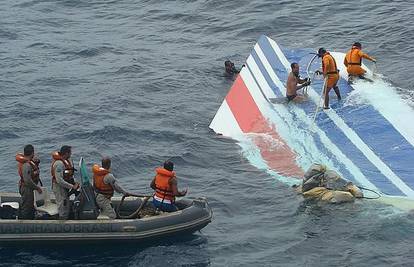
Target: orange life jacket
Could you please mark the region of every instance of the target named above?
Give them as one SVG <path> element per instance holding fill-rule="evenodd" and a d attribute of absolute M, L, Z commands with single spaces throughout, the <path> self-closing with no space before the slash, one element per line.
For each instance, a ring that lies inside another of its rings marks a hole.
<path fill-rule="evenodd" d="M 36 185 L 39 181 L 40 180 L 39 175 L 39 168 L 37 164 L 32 160 L 27 160 L 23 154 L 21 153 L 17 153 L 15 158 L 18 163 L 17 169 L 18 167 L 18 173 L 20 177 L 19 186 L 20 186 L 24 185 L 23 172 L 23 164 L 27 162 L 28 162 L 32 168 L 32 176 L 31 178 Z"/>
<path fill-rule="evenodd" d="M 327 52 L 323 55 L 322 60 L 322 69 L 325 74 L 338 74 L 338 71 L 336 62 L 332 55 L 331 56 L 329 52 Z M 329 62 L 328 66 L 327 67 L 325 62 Z"/>
<path fill-rule="evenodd" d="M 156 189 L 155 192 L 155 196 L 159 198 L 160 199 L 170 201 L 172 204 L 175 200 L 175 196 L 173 194 L 172 189 L 169 183 L 170 179 L 174 178 L 175 177 L 175 173 L 174 171 L 170 171 L 160 167 L 156 168 L 155 185 Z"/>
<path fill-rule="evenodd" d="M 67 182 L 73 184 L 75 184 L 74 177 L 73 178 L 74 172 L 74 168 L 72 162 L 68 161 L 70 160 L 65 160 L 61 158 L 60 154 L 56 151 L 52 153 L 52 163 L 51 168 L 52 182 L 56 182 L 55 172 L 54 163 L 59 160 L 63 162 L 65 168 L 63 176 L 63 179 Z"/>
<path fill-rule="evenodd" d="M 112 197 L 114 193 L 114 190 L 112 186 L 104 183 L 104 177 L 111 172 L 109 170 L 99 166 L 100 165 L 95 164 L 92 168 L 94 185 L 95 191 L 106 196 Z"/>
<path fill-rule="evenodd" d="M 359 54 L 360 49 L 358 47 L 354 46 L 348 52 L 345 57 L 348 65 L 357 65 L 361 66 L 362 64 L 362 58 Z"/>

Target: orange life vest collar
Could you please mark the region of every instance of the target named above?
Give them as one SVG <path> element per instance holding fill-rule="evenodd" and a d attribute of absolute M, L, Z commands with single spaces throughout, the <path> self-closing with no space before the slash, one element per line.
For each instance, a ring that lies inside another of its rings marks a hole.
<path fill-rule="evenodd" d="M 15 158 L 18 163 L 18 173 L 20 177 L 19 186 L 24 185 L 23 172 L 23 164 L 25 163 L 29 163 L 32 168 L 32 174 L 31 178 L 36 185 L 39 181 L 39 168 L 37 164 L 32 160 L 28 160 L 22 153 L 17 153 L 15 157 Z"/>
<path fill-rule="evenodd" d="M 157 169 L 155 170 L 157 174 L 165 175 L 166 176 L 171 177 L 175 177 L 175 173 L 174 171 L 170 171 L 164 168 L 158 167 L 159 168 L 155 168 Z"/>
<path fill-rule="evenodd" d="M 105 176 L 109 174 L 110 170 L 104 168 L 96 164 L 94 164 L 92 168 L 93 175 L 94 187 L 96 192 L 104 195 L 109 197 L 113 197 L 114 191 L 113 187 L 109 184 L 105 184 L 104 181 Z"/>
<path fill-rule="evenodd" d="M 64 165 L 65 169 L 64 171 L 63 178 L 66 182 L 73 184 L 75 183 L 73 176 L 74 174 L 74 169 L 73 165 L 69 160 L 65 159 L 62 158 L 60 154 L 56 151 L 52 153 L 52 162 L 51 169 L 52 181 L 55 182 L 56 182 L 55 172 L 54 167 L 55 162 L 58 161 L 62 161 Z"/>

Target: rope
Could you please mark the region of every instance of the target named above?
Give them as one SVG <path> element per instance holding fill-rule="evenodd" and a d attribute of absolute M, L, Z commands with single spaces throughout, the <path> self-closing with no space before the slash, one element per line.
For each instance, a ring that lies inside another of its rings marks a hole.
<path fill-rule="evenodd" d="M 363 196 L 362 198 L 367 199 L 379 199 L 381 196 L 382 198 L 381 194 L 371 189 L 366 188 L 361 186 L 357 186 L 359 189 L 371 192 L 376 194 L 378 196 L 374 197 L 367 197 Z"/>
<path fill-rule="evenodd" d="M 311 82 L 313 82 L 315 75 L 315 73 L 313 73 L 312 78 L 311 80 L 310 76 L 311 78 L 310 71 L 310 67 L 313 62 L 317 56 L 317 54 L 313 53 L 310 54 L 314 54 L 314 55 L 308 63 L 306 70 L 307 75 Z M 303 94 L 307 94 L 307 92 L 308 86 L 307 86 L 303 88 Z"/>
<path fill-rule="evenodd" d="M 115 209 L 118 218 L 123 219 L 134 219 L 138 217 L 139 213 L 145 205 L 147 202 L 152 196 L 144 196 L 144 198 L 141 203 L 141 204 L 137 209 L 136 211 L 127 216 L 122 216 L 120 215 L 121 207 L 123 204 L 126 197 L 126 195 L 124 195 L 121 200 L 121 201 L 116 210 Z M 132 195 L 132 194 L 129 196 L 140 197 L 139 195 Z"/>
<path fill-rule="evenodd" d="M 312 128 L 315 123 L 316 117 L 319 111 L 320 106 L 322 103 L 322 99 L 325 93 L 327 82 L 327 76 L 324 80 L 322 93 L 320 99 L 318 104 L 317 102 L 317 106 L 314 114 L 313 120 L 311 126 Z"/>
<path fill-rule="evenodd" d="M 377 67 L 376 62 L 374 62 L 374 64 L 372 72 L 372 76 L 375 77 L 376 77 Z"/>
<path fill-rule="evenodd" d="M 306 69 L 306 72 L 309 78 L 311 76 L 310 73 L 310 67 L 313 62 L 317 56 L 317 54 L 312 53 L 310 54 L 314 54 L 314 55 L 310 61 L 309 62 Z"/>

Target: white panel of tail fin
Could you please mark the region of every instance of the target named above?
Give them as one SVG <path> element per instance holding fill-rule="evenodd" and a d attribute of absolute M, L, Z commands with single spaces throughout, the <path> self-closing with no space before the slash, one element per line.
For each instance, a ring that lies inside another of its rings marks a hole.
<path fill-rule="evenodd" d="M 241 137 L 243 133 L 242 132 L 235 118 L 228 105 L 226 100 L 225 99 L 216 114 L 214 118 L 209 127 L 215 131 L 215 132 L 224 136 L 231 137 L 235 139 L 239 139 L 235 137 Z"/>

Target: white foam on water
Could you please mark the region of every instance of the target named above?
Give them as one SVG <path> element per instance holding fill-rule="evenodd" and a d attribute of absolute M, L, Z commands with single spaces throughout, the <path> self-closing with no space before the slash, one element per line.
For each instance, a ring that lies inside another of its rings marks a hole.
<path fill-rule="evenodd" d="M 387 119 L 402 136 L 414 147 L 414 126 L 406 122 L 410 122 L 414 120 L 414 110 L 407 101 L 402 99 L 398 93 L 397 88 L 385 80 L 379 75 L 372 76 L 372 71 L 368 69 L 364 64 L 363 68 L 367 70 L 366 76 L 374 81 L 373 83 L 361 80 L 357 80 L 352 86 L 356 91 L 351 93 L 350 97 L 357 96 L 362 102 L 371 104 L 383 117 Z M 333 55 L 338 63 L 338 67 L 341 75 L 344 79 L 348 78 L 347 72 L 345 67 L 342 63 L 344 59 L 345 53 L 333 52 L 331 54 Z"/>

